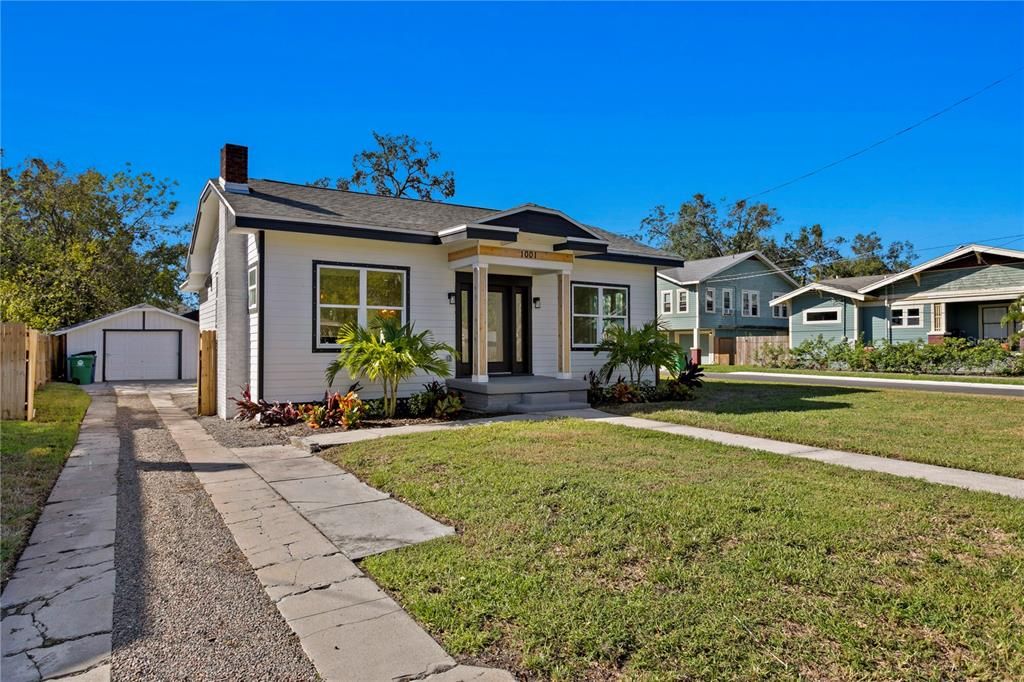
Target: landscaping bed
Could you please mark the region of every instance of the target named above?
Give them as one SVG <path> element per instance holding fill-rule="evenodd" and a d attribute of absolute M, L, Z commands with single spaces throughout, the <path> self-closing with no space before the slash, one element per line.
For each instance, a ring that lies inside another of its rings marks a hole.
<path fill-rule="evenodd" d="M 459 530 L 455 536 L 367 558 L 360 564 L 459 659 L 505 664 L 526 679 L 889 679 L 1024 678 L 1024 617 L 1014 605 L 1024 603 L 1019 567 L 1024 563 L 1024 508 L 1016 500 L 719 445 L 661 433 L 572 420 L 497 425 L 392 438 L 384 449 L 375 441 L 331 449 L 321 455 Z"/>
<path fill-rule="evenodd" d="M 0 506 L 2 510 L 2 538 L 0 542 L 1 578 L 5 582 L 23 549 L 70 452 L 77 440 L 80 423 L 91 401 L 90 396 L 75 385 L 51 382 L 35 392 L 36 417 L 33 421 L 5 420 L 0 425 Z"/>
<path fill-rule="evenodd" d="M 925 374 L 867 371 L 835 370 L 815 370 L 795 368 L 775 368 L 752 365 L 708 365 L 701 368 L 708 374 L 716 374 L 742 372 L 752 372 L 798 374 L 831 377 L 881 378 L 901 380 L 917 380 L 976 383 L 991 383 L 1024 385 L 1024 377 L 989 376 L 940 374 Z"/>
<path fill-rule="evenodd" d="M 1021 454 L 1021 444 L 1024 440 L 1024 399 L 877 389 L 744 382 L 740 380 L 707 382 L 692 402 L 609 406 L 603 410 L 663 421 L 806 444 L 1020 478 L 1024 478 L 1024 458 Z"/>

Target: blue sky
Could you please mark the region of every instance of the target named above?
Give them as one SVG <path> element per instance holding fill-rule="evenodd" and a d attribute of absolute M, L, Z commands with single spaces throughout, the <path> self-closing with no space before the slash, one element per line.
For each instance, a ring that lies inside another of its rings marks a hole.
<path fill-rule="evenodd" d="M 1024 64 L 1024 4 L 558 4 L 56 4 L 2 3 L 2 144 L 8 165 L 31 154 L 64 161 L 74 169 L 115 170 L 125 162 L 180 181 L 181 219 L 189 219 L 204 178 L 217 174 L 218 149 L 226 140 L 250 146 L 250 175 L 300 182 L 349 172 L 351 155 L 369 144 L 371 128 L 431 139 L 457 177 L 456 202 L 502 208 L 529 201 L 562 209 L 580 220 L 630 234 L 655 203 L 673 207 L 696 192 L 735 199 L 766 188 L 849 153 L 930 114 Z M 875 229 L 886 239 L 909 239 L 921 248 L 1024 233 L 1024 71 L 1008 82 L 871 153 L 763 198 L 782 212 L 787 230 L 818 221 L 834 236 Z"/>

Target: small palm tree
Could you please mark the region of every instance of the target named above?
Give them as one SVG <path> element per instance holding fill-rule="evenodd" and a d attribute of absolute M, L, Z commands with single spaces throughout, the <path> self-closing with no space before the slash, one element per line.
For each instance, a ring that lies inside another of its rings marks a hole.
<path fill-rule="evenodd" d="M 384 389 L 384 410 L 387 417 L 394 417 L 397 406 L 397 395 L 399 384 L 420 370 L 444 378 L 450 375 L 449 364 L 438 355 L 445 352 L 457 357 L 456 350 L 447 344 L 435 342 L 430 331 L 415 333 L 411 323 L 402 325 L 397 319 L 384 319 L 370 329 L 353 325 L 346 325 L 339 331 L 338 342 L 342 348 L 335 360 L 330 363 L 325 372 L 328 385 L 332 385 L 337 373 L 346 369 L 351 375 L 364 377 L 372 381 L 381 381 Z"/>
<path fill-rule="evenodd" d="M 618 367 L 625 366 L 628 370 L 630 384 L 635 383 L 641 379 L 645 369 L 652 368 L 656 377 L 661 367 L 671 366 L 675 362 L 677 347 L 665 335 L 657 322 L 652 321 L 637 329 L 629 330 L 616 325 L 606 328 L 602 340 L 594 349 L 594 354 L 607 353 L 607 360 L 600 372 L 604 381 L 608 383 Z"/>

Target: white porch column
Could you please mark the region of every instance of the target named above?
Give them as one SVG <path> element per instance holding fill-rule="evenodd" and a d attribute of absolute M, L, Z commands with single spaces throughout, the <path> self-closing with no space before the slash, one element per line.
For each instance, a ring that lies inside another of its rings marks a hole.
<path fill-rule="evenodd" d="M 571 277 L 569 273 L 557 273 L 556 277 L 558 293 L 558 360 L 556 377 L 560 379 L 572 379 L 571 360 L 571 283 Z"/>
<path fill-rule="evenodd" d="M 488 266 L 476 263 L 473 267 L 473 309 L 475 343 L 471 381 L 478 383 L 487 383 L 488 375 Z"/>

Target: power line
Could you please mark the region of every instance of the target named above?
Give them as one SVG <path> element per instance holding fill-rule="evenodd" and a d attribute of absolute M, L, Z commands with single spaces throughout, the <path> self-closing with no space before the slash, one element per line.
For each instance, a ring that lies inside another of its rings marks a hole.
<path fill-rule="evenodd" d="M 979 90 L 967 96 L 903 129 L 873 143 L 844 157 L 799 176 L 777 185 L 745 197 L 742 201 L 747 201 L 793 184 L 861 155 L 906 133 L 942 115 L 993 88 L 1019 73 L 1024 67 L 1020 67 L 1012 72 L 990 83 Z"/>

